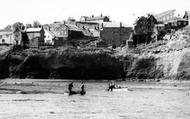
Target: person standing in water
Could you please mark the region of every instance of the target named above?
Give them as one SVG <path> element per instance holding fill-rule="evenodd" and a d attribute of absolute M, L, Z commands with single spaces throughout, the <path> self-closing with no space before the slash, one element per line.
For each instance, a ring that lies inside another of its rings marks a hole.
<path fill-rule="evenodd" d="M 81 95 L 84 95 L 85 93 L 84 84 L 85 83 L 81 82 Z"/>
<path fill-rule="evenodd" d="M 71 94 L 72 93 L 73 83 L 72 81 L 68 86 L 69 94 Z"/>
<path fill-rule="evenodd" d="M 109 84 L 108 91 L 111 91 L 109 90 L 113 91 L 114 88 L 116 88 L 114 81 L 111 81 Z"/>

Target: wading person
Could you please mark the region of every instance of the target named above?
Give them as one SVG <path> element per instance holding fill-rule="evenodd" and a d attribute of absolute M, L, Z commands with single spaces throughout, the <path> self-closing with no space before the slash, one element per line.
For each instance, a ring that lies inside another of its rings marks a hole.
<path fill-rule="evenodd" d="M 85 83 L 81 82 L 81 95 L 84 95 L 85 93 L 84 84 Z"/>
<path fill-rule="evenodd" d="M 115 89 L 116 87 L 114 82 L 110 82 L 109 84 L 108 91 L 111 91 L 109 90 L 113 91 L 114 87 Z"/>
<path fill-rule="evenodd" d="M 73 83 L 72 81 L 68 86 L 69 94 L 71 94 L 72 93 Z"/>

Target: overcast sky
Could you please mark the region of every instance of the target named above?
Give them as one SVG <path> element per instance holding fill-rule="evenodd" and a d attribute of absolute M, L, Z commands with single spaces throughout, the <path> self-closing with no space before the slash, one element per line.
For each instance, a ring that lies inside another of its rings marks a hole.
<path fill-rule="evenodd" d="M 110 16 L 111 20 L 121 22 L 123 22 L 129 25 L 132 25 L 137 17 L 143 15 L 147 13 L 159 13 L 168 10 L 172 9 L 176 9 L 178 13 L 183 13 L 185 11 L 190 11 L 190 0 L 0 0 L 1 4 L 0 11 L 1 18 L 0 19 L 0 28 L 4 28 L 6 25 L 11 24 L 18 21 L 25 23 L 23 24 L 30 23 L 31 23 L 36 20 L 43 24 L 46 23 L 51 23 L 55 21 L 67 20 L 70 16 L 79 20 L 80 16 L 83 15 L 92 15 L 96 16 L 101 14 Z"/>

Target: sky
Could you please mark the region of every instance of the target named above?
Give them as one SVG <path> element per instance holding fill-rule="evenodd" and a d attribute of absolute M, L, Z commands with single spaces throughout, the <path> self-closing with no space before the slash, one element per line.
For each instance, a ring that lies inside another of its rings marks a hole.
<path fill-rule="evenodd" d="M 0 28 L 4 28 L 6 26 L 10 24 L 11 25 L 16 22 L 21 22 L 25 24 L 29 23 L 33 23 L 33 21 L 38 21 L 43 24 L 49 23 L 53 23 L 54 21 L 58 21 L 67 20 L 69 16 L 79 20 L 81 16 L 92 16 L 90 15 L 98 16 L 101 14 L 109 16 L 112 21 L 122 22 L 126 24 L 131 26 L 136 18 L 143 15 L 150 13 L 155 13 L 155 14 L 169 10 L 174 9 L 179 13 L 183 15 L 185 11 L 190 11 L 190 0 L 0 0 L 1 5 L 0 10 L 0 16 L 1 14 L 0 23 Z"/>

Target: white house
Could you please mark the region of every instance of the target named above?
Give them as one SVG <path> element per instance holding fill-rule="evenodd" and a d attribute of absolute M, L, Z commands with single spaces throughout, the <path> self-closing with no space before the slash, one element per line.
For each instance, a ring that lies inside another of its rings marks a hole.
<path fill-rule="evenodd" d="M 45 40 L 44 38 L 45 44 L 52 45 L 54 45 L 54 40 L 53 40 L 55 37 L 55 35 L 51 32 L 47 30 L 43 30 L 45 31 Z"/>
<path fill-rule="evenodd" d="M 13 32 L 9 31 L 1 31 L 0 34 L 0 44 L 15 44 L 14 37 L 13 36 Z"/>

